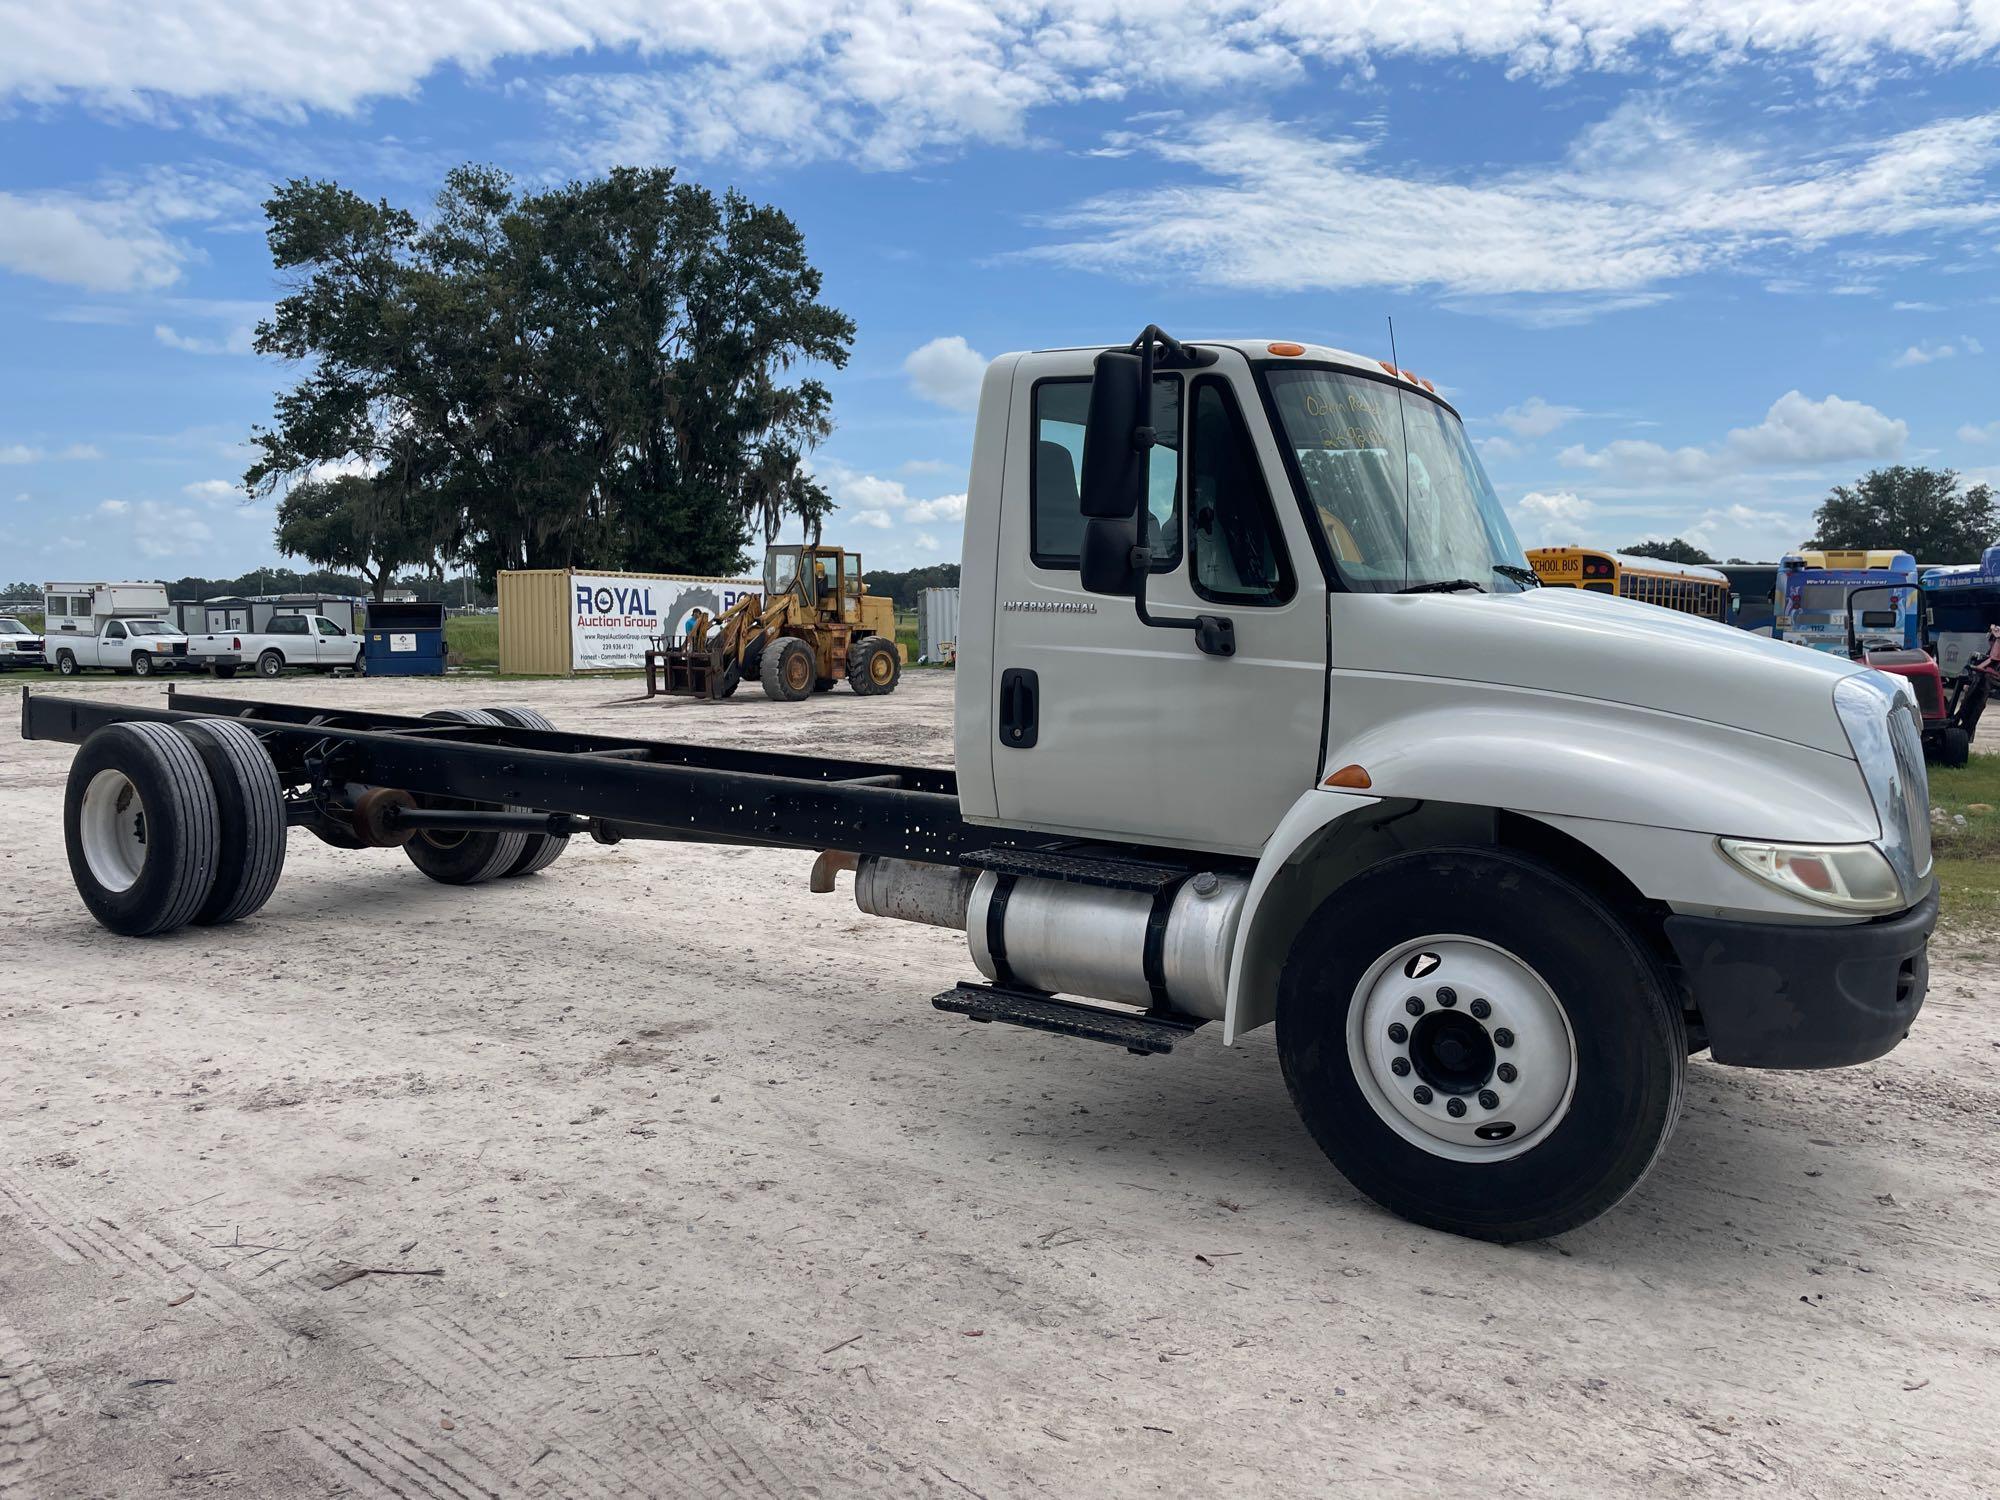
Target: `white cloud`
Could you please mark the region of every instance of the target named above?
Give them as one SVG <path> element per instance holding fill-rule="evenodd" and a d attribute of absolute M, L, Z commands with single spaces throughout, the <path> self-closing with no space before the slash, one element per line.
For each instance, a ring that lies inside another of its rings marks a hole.
<path fill-rule="evenodd" d="M 211 527 L 195 510 L 155 500 L 106 500 L 96 508 L 115 528 L 116 539 L 131 542 L 146 559 L 201 556 L 209 550 L 215 538 Z"/>
<path fill-rule="evenodd" d="M 1892 310 L 1899 311 L 1936 312 L 1945 310 L 1941 304 L 1924 301 L 1899 301 L 1892 302 Z"/>
<path fill-rule="evenodd" d="M 1504 437 L 1493 436 L 1474 439 L 1475 445 L 1483 458 L 1490 462 L 1508 461 L 1520 457 L 1522 449 Z"/>
<path fill-rule="evenodd" d="M 1872 406 L 1831 395 L 1816 402 L 1793 390 L 1778 399 L 1758 425 L 1733 430 L 1719 443 L 1709 447 L 1684 446 L 1673 450 L 1647 440 L 1617 440 L 1595 451 L 1576 444 L 1561 451 L 1557 461 L 1568 467 L 1593 471 L 1609 484 L 1701 483 L 1746 469 L 1779 465 L 1814 465 L 1846 460 L 1888 458 L 1900 451 L 1909 432 L 1906 421 L 1890 418 Z"/>
<path fill-rule="evenodd" d="M 971 412 L 976 410 L 981 382 L 988 362 L 987 357 L 970 348 L 963 336 L 952 335 L 934 339 L 910 353 L 902 364 L 913 391 L 925 399 L 954 411 Z"/>
<path fill-rule="evenodd" d="M 917 551 L 925 553 L 934 553 L 940 550 L 941 544 L 938 538 L 928 533 L 916 533 L 911 543 Z"/>
<path fill-rule="evenodd" d="M 1595 512 L 1593 504 L 1570 491 L 1528 492 L 1508 508 L 1527 546 L 1563 545 L 1580 540 L 1581 530 Z"/>
<path fill-rule="evenodd" d="M 1909 346 L 1891 360 L 1892 368 L 1907 368 L 1955 358 L 1960 354 L 1975 355 L 1983 353 L 1983 344 L 1973 335 L 1962 335 L 1955 341 L 1925 341 L 1921 344 Z"/>
<path fill-rule="evenodd" d="M 245 498 L 243 491 L 236 485 L 220 479 L 210 479 L 187 484 L 182 487 L 182 493 L 190 498 L 216 505 L 231 505 Z"/>
<path fill-rule="evenodd" d="M 59 450 L 50 450 L 35 446 L 17 443 L 0 447 L 0 464 L 28 464 L 52 461 L 81 461 L 98 459 L 103 456 L 94 446 L 87 444 L 72 444 Z"/>
<path fill-rule="evenodd" d="M 879 509 L 868 509 L 853 513 L 849 518 L 850 522 L 855 525 L 885 530 L 892 529 L 896 524 L 887 511 Z"/>
<path fill-rule="evenodd" d="M 1582 414 L 1578 408 L 1550 403 L 1540 396 L 1531 396 L 1524 401 L 1501 412 L 1494 420 L 1519 436 L 1530 439 L 1545 437 L 1566 423 Z"/>
<path fill-rule="evenodd" d="M 255 205 L 258 188 L 255 178 L 234 169 L 203 167 L 157 168 L 136 177 L 107 179 L 89 193 L 70 191 L 0 192 L 0 269 L 97 292 L 154 292 L 174 283 L 197 252 L 168 233 L 169 226 L 191 221 L 212 221 Z"/>
<path fill-rule="evenodd" d="M 974 5 L 962 0 L 832 0 L 807 8 L 792 0 L 603 0 L 587 7 L 562 0 L 333 0 L 307 8 L 260 0 L 187 0 L 168 8 L 135 0 L 77 0 L 62 6 L 16 10 L 0 60 L 0 95 L 38 102 L 74 93 L 126 114 L 158 113 L 164 101 L 225 101 L 281 117 L 308 108 L 348 111 L 369 98 L 404 94 L 447 65 L 480 76 L 507 60 L 596 54 L 596 58 L 658 60 L 659 72 L 596 71 L 559 80 L 571 107 L 638 161 L 768 152 L 892 163 L 937 142 L 1021 140 L 1029 110 L 1070 99 L 1113 99 L 1170 75 L 1184 91 L 1294 80 L 1308 61 L 1367 75 L 1382 58 L 1482 59 L 1544 81 L 1586 70 L 1626 70 L 1661 56 L 1728 63 L 1750 57 L 1808 63 L 1824 76 L 1862 78 L 1883 67 L 1974 62 L 2000 49 L 2000 13 L 1978 0 L 1884 7 L 1825 0 L 1447 0 L 1393 6 L 1301 0 L 1258 8 L 1235 2 L 1192 7 L 1169 0 L 1055 0 Z"/>
<path fill-rule="evenodd" d="M 1653 98 L 1626 102 L 1577 138 L 1564 161 L 1496 172 L 1481 164 L 1461 181 L 1378 163 L 1375 139 L 1320 136 L 1266 119 L 1217 117 L 1130 140 L 1190 178 L 1089 200 L 1047 221 L 1061 238 L 1025 253 L 1031 258 L 1082 268 L 1197 280 L 1213 286 L 1269 291 L 1432 286 L 1451 296 L 1450 306 L 1544 323 L 1572 321 L 1660 294 L 1647 288 L 1694 273 L 1838 239 L 1982 226 L 2000 218 L 2000 204 L 1984 183 L 2000 154 L 2000 113 L 1948 119 L 1832 151 L 1759 150 L 1699 136 Z"/>
<path fill-rule="evenodd" d="M 904 520 L 915 523 L 928 523 L 941 520 L 962 522 L 965 516 L 968 497 L 964 492 L 937 497 L 931 500 L 914 502 L 907 506 L 902 514 Z"/>
<path fill-rule="evenodd" d="M 1969 444 L 1976 444 L 1992 441 L 2000 441 L 2000 419 L 1983 425 L 1965 424 L 1958 427 L 1956 435 L 1960 440 Z"/>
<path fill-rule="evenodd" d="M 253 353 L 254 328 L 247 326 L 233 328 L 222 340 L 182 334 L 168 324 L 157 324 L 154 328 L 155 338 L 164 345 L 185 352 L 201 355 L 247 355 Z"/>

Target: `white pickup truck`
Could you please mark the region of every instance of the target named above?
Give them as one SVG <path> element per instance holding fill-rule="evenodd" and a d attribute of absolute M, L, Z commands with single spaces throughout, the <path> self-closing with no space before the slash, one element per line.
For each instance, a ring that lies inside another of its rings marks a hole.
<path fill-rule="evenodd" d="M 225 648 L 197 648 L 174 626 L 164 620 L 120 617 L 103 622 L 93 634 L 71 629 L 47 640 L 44 647 L 56 673 L 68 677 L 90 668 L 106 669 L 146 677 L 157 673 L 213 670 L 218 675 L 232 675 L 240 659 Z"/>
<path fill-rule="evenodd" d="M 234 656 L 240 664 L 253 665 L 260 676 L 276 678 L 292 667 L 324 673 L 359 669 L 363 643 L 361 636 L 320 615 L 275 615 L 262 631 L 221 632 L 190 637 L 191 650 L 208 655 Z M 233 677 L 237 664 L 217 668 L 217 676 Z"/>

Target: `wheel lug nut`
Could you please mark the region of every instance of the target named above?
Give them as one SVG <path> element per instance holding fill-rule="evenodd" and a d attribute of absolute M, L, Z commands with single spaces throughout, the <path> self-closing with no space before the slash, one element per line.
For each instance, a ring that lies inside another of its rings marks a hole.
<path fill-rule="evenodd" d="M 1413 1091 L 1413 1096 L 1416 1102 L 1421 1105 L 1428 1105 L 1432 1100 L 1432 1092 L 1429 1087 L 1420 1084 Z"/>
<path fill-rule="evenodd" d="M 1425 1008 L 1424 1002 L 1418 997 L 1412 996 L 1405 1001 L 1405 1009 L 1411 1016 L 1421 1016 Z"/>
<path fill-rule="evenodd" d="M 1489 1089 L 1479 1091 L 1478 1099 L 1482 1108 L 1490 1111 L 1498 1108 L 1500 1102 L 1496 1093 Z"/>
<path fill-rule="evenodd" d="M 1491 1015 L 1491 1009 L 1489 1002 L 1483 999 L 1474 999 L 1469 1006 L 1470 1012 L 1475 1018 L 1484 1020 Z"/>
<path fill-rule="evenodd" d="M 1514 1064 L 1502 1062 L 1498 1067 L 1496 1071 L 1498 1079 L 1502 1082 L 1511 1084 L 1516 1081 L 1519 1074 Z"/>
<path fill-rule="evenodd" d="M 1510 1029 L 1503 1027 L 1497 1029 L 1492 1036 L 1496 1045 L 1503 1048 L 1512 1047 L 1515 1039 L 1514 1034 Z"/>
<path fill-rule="evenodd" d="M 1392 1042 L 1402 1045 L 1408 1038 L 1408 1029 L 1400 1022 L 1390 1023 L 1387 1034 Z"/>
<path fill-rule="evenodd" d="M 1462 1117 L 1466 1111 L 1466 1107 L 1463 1098 L 1454 1096 L 1447 1103 L 1447 1111 L 1453 1118 Z"/>
<path fill-rule="evenodd" d="M 1457 995 L 1455 990 L 1449 986 L 1439 987 L 1436 993 L 1437 1000 L 1440 1005 L 1447 1008 L 1455 1007 L 1457 1000 Z"/>
<path fill-rule="evenodd" d="M 1397 1077 L 1406 1076 L 1410 1071 L 1410 1064 L 1407 1058 L 1399 1056 L 1391 1060 L 1391 1070 Z"/>

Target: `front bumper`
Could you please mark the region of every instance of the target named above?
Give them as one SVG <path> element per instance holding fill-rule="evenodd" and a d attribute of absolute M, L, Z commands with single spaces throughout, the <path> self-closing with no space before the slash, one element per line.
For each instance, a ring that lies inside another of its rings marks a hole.
<path fill-rule="evenodd" d="M 1903 913 L 1869 922 L 1837 926 L 1798 926 L 1675 915 L 1665 921 L 1666 934 L 1686 973 L 1715 1061 L 1736 1066 L 1799 1069 L 1834 1067 L 1870 1061 L 1887 1053 L 1906 1035 L 1923 1002 L 1928 982 L 1927 943 L 1938 917 L 1938 894 L 1934 883 L 1927 897 Z"/>

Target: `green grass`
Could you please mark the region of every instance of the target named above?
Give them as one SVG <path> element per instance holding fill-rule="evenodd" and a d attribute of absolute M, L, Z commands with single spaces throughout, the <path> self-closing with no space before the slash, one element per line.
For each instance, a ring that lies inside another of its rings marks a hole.
<path fill-rule="evenodd" d="M 1979 754 L 1965 768 L 1930 767 L 1930 787 L 1932 806 L 1943 817 L 1933 816 L 1933 843 L 1946 925 L 1963 932 L 1985 934 L 2000 928 L 2000 754 Z"/>
<path fill-rule="evenodd" d="M 467 668 L 497 668 L 499 661 L 499 617 L 467 615 L 446 618 L 446 639 L 447 653 L 456 655 Z"/>

